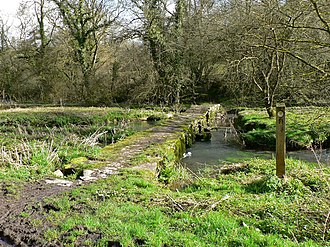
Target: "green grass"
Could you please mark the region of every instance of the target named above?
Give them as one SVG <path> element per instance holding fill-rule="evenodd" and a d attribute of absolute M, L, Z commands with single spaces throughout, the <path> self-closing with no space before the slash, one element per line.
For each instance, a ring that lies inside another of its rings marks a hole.
<path fill-rule="evenodd" d="M 75 246 L 84 244 L 92 246 L 106 246 L 110 242 L 117 242 L 124 246 L 284 246 L 328 246 L 330 242 L 330 233 L 329 224 L 326 220 L 330 203 L 329 185 L 330 169 L 294 160 L 287 160 L 287 176 L 285 180 L 278 179 L 274 174 L 274 161 L 258 159 L 248 160 L 248 170 L 226 174 L 215 171 L 202 177 L 192 178 L 182 169 L 166 187 L 147 172 L 124 170 L 118 175 L 72 191 L 59 198 L 46 200 L 52 209 L 45 213 L 47 229 L 44 236 L 49 241 L 59 241 L 65 246 Z M 95 236 L 92 240 L 85 236 Z"/>
<path fill-rule="evenodd" d="M 137 121 L 146 120 L 148 116 L 157 116 L 162 119 L 166 118 L 166 114 L 158 111 L 141 109 L 118 108 L 70 107 L 66 108 L 60 107 L 48 107 L 42 108 L 37 108 L 13 109 L 0 111 L 0 140 L 2 144 L 0 152 L 0 180 L 25 180 L 38 179 L 47 176 L 51 176 L 54 171 L 58 169 L 63 170 L 67 164 L 70 164 L 71 160 L 81 157 L 86 157 L 94 160 L 99 154 L 102 147 L 132 135 L 136 132 L 133 125 Z"/>
<path fill-rule="evenodd" d="M 324 107 L 311 107 L 297 108 L 291 107 L 293 108 L 286 108 L 286 127 L 287 147 L 290 149 L 308 148 L 314 146 L 314 145 L 319 146 L 325 143 L 325 141 L 330 142 L 330 108 Z M 241 135 L 247 146 L 252 147 L 261 147 L 269 149 L 269 148 L 274 149 L 276 142 L 275 138 L 276 128 L 276 120 L 268 118 L 266 111 L 262 109 L 246 109 L 239 113 L 240 117 L 237 126 L 242 133 Z"/>
<path fill-rule="evenodd" d="M 55 198 L 49 198 L 34 207 L 27 207 L 17 216 L 17 220 L 24 220 L 26 225 L 38 228 L 42 233 L 46 242 L 65 246 L 109 246 L 117 244 L 125 246 L 330 246 L 329 214 L 330 196 L 330 168 L 288 159 L 287 164 L 287 176 L 283 181 L 275 176 L 275 162 L 271 160 L 257 159 L 248 159 L 246 168 L 224 174 L 219 170 L 210 170 L 199 176 L 189 174 L 184 168 L 175 166 L 176 158 L 175 152 L 181 152 L 182 148 L 178 140 L 150 146 L 140 154 L 132 158 L 132 163 L 151 162 L 157 161 L 160 165 L 160 172 L 158 177 L 146 171 L 130 170 L 122 170 L 118 175 L 76 188 Z M 0 180 L 8 181 L 2 185 L 7 188 L 9 194 L 14 197 L 19 196 L 19 187 L 8 178 L 24 180 L 34 179 L 45 176 L 58 167 L 75 159 L 80 161 L 82 156 L 103 159 L 111 159 L 116 150 L 146 133 L 138 133 L 114 145 L 106 147 L 103 152 L 93 149 L 88 141 L 83 142 L 84 138 L 70 129 L 76 129 L 70 125 L 62 127 L 53 126 L 52 128 L 69 129 L 65 134 L 66 138 L 61 141 L 63 149 L 54 149 L 57 141 L 51 142 L 37 139 L 33 142 L 29 142 L 28 148 L 38 147 L 43 142 L 45 146 L 41 149 L 49 152 L 34 150 L 35 156 L 29 156 L 28 163 L 2 164 L 0 168 Z M 21 128 L 21 133 L 30 132 L 36 135 L 35 126 L 28 129 Z M 54 150 L 57 155 L 53 165 L 44 157 L 53 157 Z M 38 133 L 42 135 L 43 128 L 39 125 L 41 129 Z M 265 119 L 262 125 L 271 120 Z M 24 145 L 18 150 L 22 153 Z M 76 148 L 83 143 L 89 143 Z M 257 113 L 254 120 L 259 118 Z"/>

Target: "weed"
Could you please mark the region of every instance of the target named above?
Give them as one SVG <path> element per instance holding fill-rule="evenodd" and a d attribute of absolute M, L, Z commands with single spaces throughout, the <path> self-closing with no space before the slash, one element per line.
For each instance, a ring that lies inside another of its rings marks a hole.
<path fill-rule="evenodd" d="M 31 215 L 27 212 L 21 212 L 20 215 L 22 218 L 27 218 Z"/>

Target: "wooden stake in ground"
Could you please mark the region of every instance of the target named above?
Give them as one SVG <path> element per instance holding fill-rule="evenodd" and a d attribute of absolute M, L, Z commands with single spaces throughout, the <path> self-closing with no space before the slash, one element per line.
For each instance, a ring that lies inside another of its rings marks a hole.
<path fill-rule="evenodd" d="M 276 105 L 276 175 L 280 178 L 284 178 L 285 174 L 285 165 L 286 147 L 285 126 L 285 104 L 281 103 Z"/>

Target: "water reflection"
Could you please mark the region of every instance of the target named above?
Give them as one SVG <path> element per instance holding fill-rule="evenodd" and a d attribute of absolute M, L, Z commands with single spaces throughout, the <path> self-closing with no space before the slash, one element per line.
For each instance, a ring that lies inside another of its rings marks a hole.
<path fill-rule="evenodd" d="M 220 128 L 217 130 L 212 132 L 212 139 L 208 142 L 196 142 L 191 148 L 187 149 L 187 153 L 189 152 L 192 154 L 186 156 L 183 160 L 183 162 L 187 167 L 193 171 L 197 171 L 208 167 L 217 166 L 228 163 L 239 162 L 246 159 L 259 157 L 265 159 L 271 159 L 275 158 L 275 152 L 269 151 L 245 150 L 237 141 L 237 139 L 232 131 L 228 128 Z M 316 156 L 322 163 L 330 165 L 330 150 L 323 150 L 322 154 L 319 150 L 316 154 L 309 150 L 302 150 L 296 151 L 287 152 L 287 156 L 290 157 L 311 162 L 317 162 Z"/>

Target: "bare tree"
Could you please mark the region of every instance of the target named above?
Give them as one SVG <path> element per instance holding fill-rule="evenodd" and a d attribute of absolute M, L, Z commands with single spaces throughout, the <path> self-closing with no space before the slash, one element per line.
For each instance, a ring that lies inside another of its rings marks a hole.
<path fill-rule="evenodd" d="M 236 74 L 235 79 L 240 81 L 232 82 L 238 87 L 248 87 L 248 91 L 243 92 L 255 98 L 264 105 L 270 118 L 275 115 L 273 109 L 275 98 L 278 93 L 281 86 L 285 80 L 283 78 L 285 72 L 286 58 L 286 54 L 280 51 L 287 49 L 288 42 L 285 41 L 291 34 L 279 24 L 282 20 L 278 10 L 280 9 L 280 3 L 276 0 L 267 0 L 262 2 L 256 1 L 235 1 L 235 15 L 229 18 L 230 23 L 229 28 L 234 28 L 235 32 L 229 31 L 234 35 L 234 39 L 229 39 L 233 42 L 232 46 L 237 46 L 230 60 L 228 58 L 231 74 Z M 255 85 L 253 89 L 249 84 Z"/>
<path fill-rule="evenodd" d="M 9 40 L 8 36 L 9 28 L 5 22 L 0 18 L 0 50 L 1 52 L 5 51 L 8 47 Z"/>
<path fill-rule="evenodd" d="M 71 38 L 71 47 L 74 54 L 74 58 L 78 65 L 82 74 L 83 82 L 81 93 L 82 98 L 86 101 L 90 101 L 92 93 L 92 81 L 95 74 L 95 66 L 97 62 L 98 49 L 101 41 L 106 34 L 107 30 L 116 20 L 120 12 L 117 7 L 112 8 L 107 0 L 50 0 L 55 3 L 62 18 L 64 27 L 68 32 Z"/>
<path fill-rule="evenodd" d="M 304 68 L 297 71 L 296 75 L 303 84 L 304 86 L 299 91 L 299 95 L 308 102 L 311 103 L 319 101 L 325 101 L 330 99 L 330 28 L 330 6 L 327 0 L 311 0 L 305 1 L 291 0 L 282 8 L 281 13 L 288 21 L 282 24 L 291 30 L 293 34 L 291 38 L 287 40 L 291 45 L 291 49 L 285 49 L 280 52 L 286 53 L 291 57 L 299 62 Z"/>
<path fill-rule="evenodd" d="M 281 52 L 286 52 L 291 56 L 309 66 L 315 70 L 321 73 L 325 76 L 329 73 L 329 69 L 326 64 L 322 64 L 322 59 L 313 58 L 314 52 L 315 50 L 320 55 L 327 53 L 329 54 L 330 42 L 330 7 L 327 1 L 321 0 L 310 0 L 306 1 L 288 1 L 281 12 L 288 20 L 284 25 L 289 28 L 294 32 L 294 36 L 287 40 L 295 46 L 290 50 L 284 50 Z M 306 50 L 307 47 L 311 50 Z"/>

